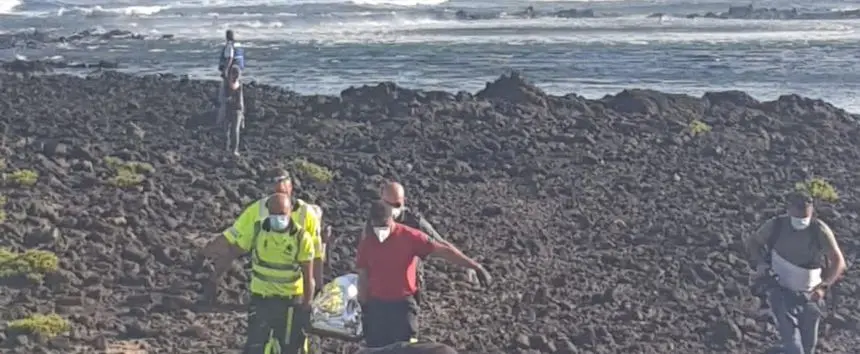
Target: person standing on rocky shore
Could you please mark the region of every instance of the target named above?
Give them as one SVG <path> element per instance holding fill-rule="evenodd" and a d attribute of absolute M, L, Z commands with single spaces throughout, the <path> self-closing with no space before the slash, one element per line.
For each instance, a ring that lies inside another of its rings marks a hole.
<path fill-rule="evenodd" d="M 221 125 L 225 127 L 225 136 L 227 144 L 227 149 L 232 152 L 235 156 L 239 156 L 239 144 L 241 129 L 244 129 L 244 105 L 243 88 L 239 80 L 240 70 L 235 66 L 230 68 L 225 89 L 224 96 L 219 112 L 223 112 L 223 116 L 219 116 L 218 120 Z"/>
<path fill-rule="evenodd" d="M 272 174 L 273 188 L 274 194 L 267 196 L 256 201 L 246 207 L 231 227 L 227 228 L 220 236 L 215 238 L 206 245 L 202 251 L 199 263 L 206 258 L 214 259 L 216 255 L 222 254 L 232 249 L 231 245 L 235 244 L 235 240 L 251 234 L 256 223 L 265 220 L 269 216 L 268 209 L 277 194 L 293 196 L 293 186 L 291 174 L 284 169 L 275 169 Z M 318 290 L 323 287 L 323 271 L 325 256 L 325 241 L 321 233 L 322 221 L 322 209 L 317 205 L 309 203 L 300 199 L 296 199 L 293 203 L 292 222 L 296 225 L 302 226 L 312 237 L 311 241 L 314 249 L 314 272 L 313 276 Z M 204 289 L 204 299 L 209 302 L 213 302 L 216 296 L 215 289 L 218 279 L 229 267 L 229 263 L 221 266 L 217 263 Z"/>
<path fill-rule="evenodd" d="M 405 206 L 405 190 L 401 183 L 391 181 L 383 185 L 380 192 L 380 200 L 392 207 L 394 221 L 422 231 L 429 236 L 432 241 L 441 243 L 458 250 L 455 246 L 444 239 L 435 229 L 432 224 L 423 217 L 416 209 Z M 424 279 L 424 264 L 423 259 L 418 261 L 418 280 L 419 288 L 423 285 Z M 475 282 L 476 276 L 473 270 L 469 269 L 466 274 L 469 280 Z M 422 301 L 422 295 L 420 290 L 414 295 L 416 302 L 420 307 Z"/>
<path fill-rule="evenodd" d="M 218 68 L 221 79 L 221 83 L 216 95 L 218 105 L 216 115 L 216 125 L 220 127 L 225 117 L 225 111 L 227 108 L 225 102 L 228 98 L 228 89 L 230 85 L 229 80 L 231 71 L 235 69 L 239 71 L 235 78 L 236 82 L 239 82 L 241 75 L 241 71 L 244 70 L 244 51 L 236 41 L 232 30 L 227 30 L 225 34 L 226 38 L 226 42 L 222 48 L 219 60 Z"/>
<path fill-rule="evenodd" d="M 825 308 L 824 303 L 828 290 L 844 273 L 846 266 L 844 257 L 832 231 L 827 224 L 813 216 L 813 199 L 806 193 L 798 192 L 788 195 L 787 214 L 775 217 L 767 221 L 753 234 L 745 240 L 750 262 L 756 268 L 752 278 L 753 294 L 767 298 L 780 336 L 782 354 L 813 354 L 817 343 L 819 322 Z"/>
<path fill-rule="evenodd" d="M 277 346 L 274 352 L 286 354 L 300 354 L 306 341 L 304 328 L 309 322 L 314 291 L 313 266 L 314 252 L 312 236 L 301 227 L 292 222 L 292 204 L 290 194 L 278 193 L 269 198 L 267 218 L 253 224 L 253 231 L 249 233 L 240 233 L 231 243 L 228 249 L 216 257 L 215 261 L 222 270 L 243 254 L 251 253 L 251 278 L 249 289 L 251 293 L 245 354 L 259 354 L 270 353 L 266 346 Z"/>
<path fill-rule="evenodd" d="M 414 297 L 418 289 L 416 269 L 417 259 L 432 256 L 441 258 L 458 265 L 475 270 L 482 285 L 488 285 L 492 278 L 485 268 L 448 244 L 435 241 L 419 230 L 393 221 L 393 207 L 382 201 L 375 201 L 370 208 L 367 222 L 358 249 L 356 260 L 358 279 L 358 297 L 361 304 L 365 344 L 371 348 L 385 347 L 400 342 L 416 342 L 419 331 L 418 317 L 419 309 Z"/>

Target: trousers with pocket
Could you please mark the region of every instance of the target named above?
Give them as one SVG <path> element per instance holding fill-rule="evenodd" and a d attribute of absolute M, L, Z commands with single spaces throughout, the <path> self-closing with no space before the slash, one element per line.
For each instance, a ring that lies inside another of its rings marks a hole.
<path fill-rule="evenodd" d="M 366 347 L 375 348 L 383 347 L 400 342 L 410 342 L 416 340 L 419 330 L 418 315 L 419 309 L 414 297 L 410 296 L 401 300 L 389 301 L 370 299 L 362 305 L 362 321 Z"/>
<path fill-rule="evenodd" d="M 768 300 L 776 325 L 781 342 L 781 349 L 783 354 L 814 354 L 818 339 L 818 329 L 824 306 L 824 300 L 812 301 L 808 300 L 802 295 L 782 287 L 777 287 L 768 291 Z"/>
<path fill-rule="evenodd" d="M 310 320 L 310 313 L 302 308 L 299 303 L 299 297 L 265 297 L 252 294 L 250 302 L 248 321 L 247 336 L 244 354 L 299 354 L 303 348 L 306 340 L 304 329 Z M 266 346 L 271 337 L 277 342 L 277 347 L 267 353 Z"/>

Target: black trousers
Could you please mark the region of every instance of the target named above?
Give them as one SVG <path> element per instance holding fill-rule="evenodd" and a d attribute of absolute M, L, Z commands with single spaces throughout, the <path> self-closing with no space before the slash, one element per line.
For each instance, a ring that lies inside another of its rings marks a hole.
<path fill-rule="evenodd" d="M 264 354 L 266 345 L 272 336 L 279 344 L 281 354 L 299 354 L 303 348 L 305 339 L 304 329 L 310 320 L 310 313 L 299 306 L 298 297 L 264 297 L 252 294 L 248 319 L 247 337 L 244 354 Z"/>
<path fill-rule="evenodd" d="M 368 347 L 375 348 L 386 346 L 399 342 L 407 342 L 418 337 L 419 330 L 418 315 L 419 309 L 414 297 L 410 296 L 402 300 L 394 301 L 386 301 L 371 299 L 362 305 L 362 320 L 365 342 Z"/>

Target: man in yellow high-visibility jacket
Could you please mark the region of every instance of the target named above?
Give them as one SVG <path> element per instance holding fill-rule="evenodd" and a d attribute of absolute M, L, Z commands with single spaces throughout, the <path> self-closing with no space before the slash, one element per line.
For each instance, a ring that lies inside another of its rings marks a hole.
<path fill-rule="evenodd" d="M 314 278 L 317 288 L 321 288 L 323 284 L 323 275 L 326 245 L 321 233 L 323 212 L 319 206 L 297 199 L 293 202 L 292 222 L 304 228 L 311 236 L 315 254 L 314 265 Z M 236 239 L 243 236 L 241 230 L 250 230 L 254 223 L 268 218 L 268 205 L 273 194 L 258 200 L 247 206 L 236 220 L 233 225 L 223 232 L 223 237 L 217 237 L 208 244 L 202 252 L 204 256 L 217 252 L 235 243 Z M 275 171 L 273 180 L 274 184 L 274 193 L 282 193 L 293 197 L 293 186 L 292 179 L 288 171 L 280 169 Z M 213 290 L 215 285 L 211 279 L 204 292 L 207 301 L 214 301 L 215 294 Z M 226 271 L 226 269 L 220 270 L 216 269 L 213 275 L 220 276 L 220 272 Z"/>
<path fill-rule="evenodd" d="M 292 204 L 290 195 L 277 193 L 268 198 L 266 218 L 247 226 L 241 225 L 235 238 L 231 239 L 230 246 L 212 255 L 217 269 L 223 269 L 243 254 L 250 253 L 252 266 L 250 286 L 251 300 L 249 312 L 247 336 L 244 354 L 301 354 L 306 340 L 304 329 L 309 322 L 314 291 L 313 268 L 314 251 L 312 237 L 308 232 L 294 223 L 291 216 Z"/>

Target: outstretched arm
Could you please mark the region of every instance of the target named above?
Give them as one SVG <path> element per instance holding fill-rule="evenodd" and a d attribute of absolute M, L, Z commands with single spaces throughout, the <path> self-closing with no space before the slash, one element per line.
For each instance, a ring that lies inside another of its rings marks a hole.
<path fill-rule="evenodd" d="M 767 240 L 770 236 L 775 223 L 775 219 L 770 219 L 764 223 L 761 227 L 751 234 L 750 234 L 744 239 L 744 243 L 748 256 L 749 265 L 754 269 L 759 269 L 765 266 L 765 256 L 762 252 L 763 248 L 766 246 Z"/>
<path fill-rule="evenodd" d="M 238 245 L 230 243 L 226 237 L 222 236 L 218 236 L 205 246 L 201 253 L 205 257 L 209 258 L 213 261 L 214 269 L 210 275 L 209 280 L 217 284 L 218 279 L 229 269 L 233 261 L 245 253 L 245 251 Z"/>
<path fill-rule="evenodd" d="M 429 256 L 443 259 L 449 262 L 465 268 L 474 270 L 480 268 L 480 264 L 463 254 L 459 249 L 448 244 L 436 242 L 433 252 L 430 253 Z"/>
<path fill-rule="evenodd" d="M 460 250 L 446 242 L 440 242 L 433 240 L 427 235 L 423 233 L 417 233 L 411 236 L 412 245 L 415 256 L 422 258 L 430 256 L 441 258 L 447 261 L 469 269 L 477 269 L 481 266 L 476 262 L 463 254 Z"/>
<path fill-rule="evenodd" d="M 217 283 L 221 275 L 229 269 L 233 261 L 250 250 L 252 237 L 255 231 L 254 222 L 255 209 L 251 207 L 247 207 L 232 226 L 224 231 L 221 236 L 216 237 L 205 246 L 201 252 L 201 256 L 211 259 L 214 264 L 214 270 L 210 276 L 210 281 Z"/>

